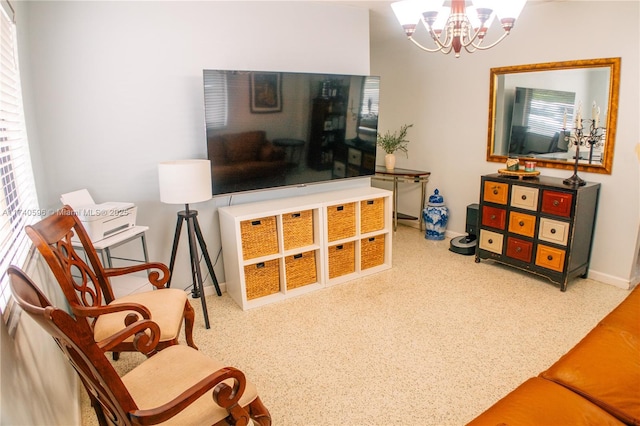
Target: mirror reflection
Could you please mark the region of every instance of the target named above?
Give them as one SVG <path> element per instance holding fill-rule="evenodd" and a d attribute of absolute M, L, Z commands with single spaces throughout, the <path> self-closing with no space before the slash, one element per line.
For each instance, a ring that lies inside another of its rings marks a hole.
<path fill-rule="evenodd" d="M 602 173 L 610 173 L 613 154 L 619 78 L 619 58 L 551 63 L 498 68 L 491 69 L 491 93 L 489 138 L 487 160 L 505 162 L 507 157 L 536 159 L 538 166 L 545 167 L 572 168 L 575 161 L 577 150 L 581 169 Z M 578 124 L 578 117 L 586 127 L 592 124 L 603 129 L 604 136 L 595 143 L 577 148 L 571 141 L 571 133 Z"/>

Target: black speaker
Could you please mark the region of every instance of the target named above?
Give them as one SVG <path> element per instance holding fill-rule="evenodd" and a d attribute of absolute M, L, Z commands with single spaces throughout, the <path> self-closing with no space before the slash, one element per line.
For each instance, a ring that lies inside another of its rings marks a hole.
<path fill-rule="evenodd" d="M 466 255 L 473 255 L 475 252 L 477 241 L 478 230 L 479 204 L 475 203 L 467 206 L 466 227 L 465 229 L 468 235 L 454 238 L 450 242 L 450 246 L 449 250 L 456 253 Z"/>
<path fill-rule="evenodd" d="M 466 232 L 471 236 L 477 236 L 478 232 L 479 204 L 475 203 L 467 206 L 466 227 Z"/>

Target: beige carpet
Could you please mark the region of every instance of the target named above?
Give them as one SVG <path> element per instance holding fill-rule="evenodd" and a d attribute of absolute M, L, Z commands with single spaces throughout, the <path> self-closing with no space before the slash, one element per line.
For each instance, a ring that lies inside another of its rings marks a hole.
<path fill-rule="evenodd" d="M 448 241 L 428 241 L 418 229 L 400 226 L 394 236 L 392 269 L 369 277 L 325 289 L 282 302 L 244 312 L 225 294 L 206 298 L 213 328 L 204 329 L 199 299 L 192 302 L 198 316 L 194 339 L 203 352 L 243 371 L 257 386 L 263 401 L 272 414 L 274 426 L 297 425 L 463 425 L 529 377 L 539 374 L 576 343 L 629 293 L 625 290 L 586 279 L 573 280 L 565 293 L 546 280 L 486 261 L 476 265 L 473 256 L 462 256 L 448 251 Z M 116 367 L 123 372 L 141 359 L 134 354 L 123 354 Z M 84 397 L 84 426 L 98 424 Z"/>

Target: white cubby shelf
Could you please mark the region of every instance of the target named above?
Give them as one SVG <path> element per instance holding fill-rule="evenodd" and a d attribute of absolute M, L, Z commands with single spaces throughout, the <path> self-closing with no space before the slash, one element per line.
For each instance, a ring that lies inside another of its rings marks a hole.
<path fill-rule="evenodd" d="M 233 300 L 244 310 L 275 302 L 392 268 L 392 192 L 384 189 L 365 187 L 222 207 L 218 209 L 227 291 Z"/>

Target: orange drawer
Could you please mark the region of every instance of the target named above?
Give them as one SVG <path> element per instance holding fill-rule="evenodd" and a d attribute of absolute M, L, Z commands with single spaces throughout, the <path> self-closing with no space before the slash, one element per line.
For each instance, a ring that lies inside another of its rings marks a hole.
<path fill-rule="evenodd" d="M 508 228 L 509 232 L 515 233 L 533 238 L 535 231 L 536 218 L 535 216 L 512 211 L 509 216 L 509 226 Z"/>
<path fill-rule="evenodd" d="M 512 187 L 511 206 L 519 208 L 533 211 L 537 210 L 538 198 L 538 189 L 534 188 L 517 185 L 513 185 Z"/>
<path fill-rule="evenodd" d="M 539 266 L 559 272 L 563 272 L 564 268 L 565 254 L 565 250 L 559 249 L 544 245 L 539 244 L 537 247 L 535 264 Z"/>
<path fill-rule="evenodd" d="M 566 217 L 570 217 L 572 202 L 572 194 L 568 193 L 543 190 L 541 211 L 545 213 Z"/>
<path fill-rule="evenodd" d="M 508 198 L 508 191 L 509 185 L 505 183 L 501 183 L 490 181 L 484 181 L 484 201 L 500 204 L 506 205 Z"/>
<path fill-rule="evenodd" d="M 511 237 L 510 236 L 507 240 L 506 256 L 523 261 L 528 263 L 532 260 L 533 244 L 534 243 Z"/>
<path fill-rule="evenodd" d="M 506 210 L 504 209 L 483 205 L 482 220 L 482 225 L 502 230 L 504 230 L 506 225 Z"/>
<path fill-rule="evenodd" d="M 503 241 L 503 235 L 501 234 L 483 229 L 481 229 L 480 232 L 479 244 L 479 248 L 485 250 L 500 254 L 502 253 Z"/>

